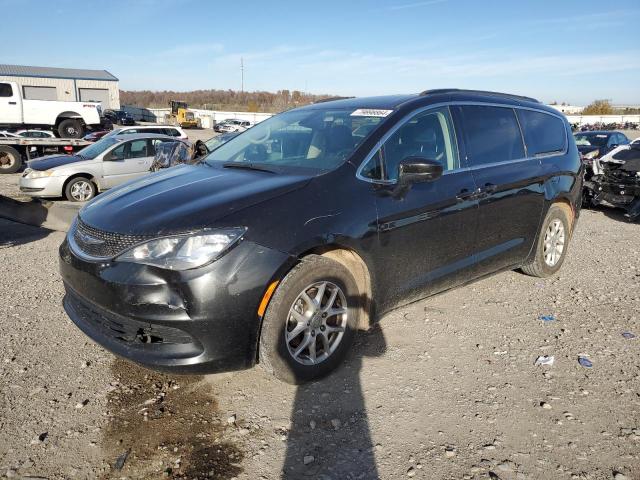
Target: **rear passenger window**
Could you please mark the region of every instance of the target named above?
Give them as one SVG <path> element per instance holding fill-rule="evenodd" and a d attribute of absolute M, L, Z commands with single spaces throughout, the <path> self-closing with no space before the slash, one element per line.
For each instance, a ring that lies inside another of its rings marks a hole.
<path fill-rule="evenodd" d="M 560 152 L 564 151 L 566 144 L 566 133 L 564 123 L 561 119 L 552 115 L 540 112 L 518 109 L 517 112 L 520 123 L 524 133 L 525 141 L 527 146 L 528 156 L 532 156 Z"/>
<path fill-rule="evenodd" d="M 5 83 L 0 83 L 0 97 L 12 97 L 13 95 L 11 84 Z"/>
<path fill-rule="evenodd" d="M 131 142 L 130 141 L 127 158 L 143 158 L 148 156 L 147 151 L 147 139 L 141 139 L 139 140 L 135 140 Z"/>
<path fill-rule="evenodd" d="M 524 158 L 525 154 L 522 137 L 515 113 L 512 108 L 502 107 L 468 105 L 460 107 L 463 123 L 463 128 L 468 159 L 471 166 L 475 166 Z"/>

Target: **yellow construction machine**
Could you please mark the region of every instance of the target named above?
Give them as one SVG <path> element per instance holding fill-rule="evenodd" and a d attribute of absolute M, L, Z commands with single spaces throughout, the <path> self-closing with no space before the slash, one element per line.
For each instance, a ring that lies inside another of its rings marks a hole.
<path fill-rule="evenodd" d="M 183 128 L 200 128 L 200 120 L 195 118 L 194 112 L 188 110 L 188 106 L 186 102 L 176 101 L 171 100 L 169 103 L 171 108 L 171 112 L 165 115 L 165 123 L 179 126 Z"/>

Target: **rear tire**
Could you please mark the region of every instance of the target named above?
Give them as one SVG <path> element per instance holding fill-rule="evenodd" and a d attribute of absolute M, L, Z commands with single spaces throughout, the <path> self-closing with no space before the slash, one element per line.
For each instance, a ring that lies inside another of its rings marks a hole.
<path fill-rule="evenodd" d="M 76 177 L 67 183 L 65 190 L 65 197 L 72 202 L 83 202 L 92 199 L 96 193 L 96 188 L 94 183 L 86 177 Z"/>
<path fill-rule="evenodd" d="M 572 226 L 565 209 L 554 203 L 549 209 L 543 223 L 537 241 L 534 259 L 529 263 L 520 268 L 525 274 L 536 277 L 545 278 L 553 275 L 559 270 L 563 263 L 567 253 L 572 231 L 571 230 Z"/>
<path fill-rule="evenodd" d="M 9 146 L 0 146 L 0 174 L 9 174 L 17 172 L 21 168 L 22 164 L 22 157 L 20 153 L 15 149 Z"/>
<path fill-rule="evenodd" d="M 352 344 L 356 333 L 360 308 L 360 296 L 355 280 L 349 271 L 340 263 L 317 255 L 311 255 L 306 257 L 286 275 L 278 287 L 269 304 L 264 317 L 259 347 L 260 365 L 279 379 L 292 384 L 299 384 L 326 376 L 340 365 Z M 305 294 L 311 303 L 303 298 Z"/>
<path fill-rule="evenodd" d="M 66 119 L 61 122 L 58 127 L 58 133 L 61 138 L 82 138 L 84 135 L 84 128 L 81 122 L 75 119 Z"/>

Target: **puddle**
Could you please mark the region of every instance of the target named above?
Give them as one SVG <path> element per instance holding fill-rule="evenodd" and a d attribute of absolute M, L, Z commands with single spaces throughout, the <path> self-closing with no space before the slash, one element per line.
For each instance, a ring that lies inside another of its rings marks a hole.
<path fill-rule="evenodd" d="M 103 478 L 116 478 L 155 479 L 160 478 L 187 479 L 229 479 L 243 472 L 240 463 L 244 456 L 240 449 L 224 439 L 224 433 L 227 428 L 226 419 L 221 419 L 210 386 L 199 376 L 183 376 L 159 374 L 117 358 L 112 365 L 115 389 L 108 394 L 109 423 L 105 431 L 102 443 L 112 469 Z M 116 470 L 116 462 L 123 466 Z"/>

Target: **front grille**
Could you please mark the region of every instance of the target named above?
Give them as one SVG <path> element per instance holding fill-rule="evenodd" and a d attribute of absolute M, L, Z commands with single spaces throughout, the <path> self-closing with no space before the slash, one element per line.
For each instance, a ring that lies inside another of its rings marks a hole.
<path fill-rule="evenodd" d="M 137 244 L 154 238 L 150 236 L 121 234 L 109 232 L 97 229 L 86 224 L 78 217 L 73 234 L 73 240 L 82 253 L 92 257 L 103 258 L 112 258 L 122 253 Z"/>
<path fill-rule="evenodd" d="M 67 300 L 77 315 L 86 323 L 91 325 L 107 336 L 112 338 L 121 343 L 132 345 L 158 344 L 175 345 L 193 344 L 193 339 L 188 333 L 176 328 L 142 322 L 110 313 L 101 311 L 80 300 L 75 293 L 67 289 Z"/>

